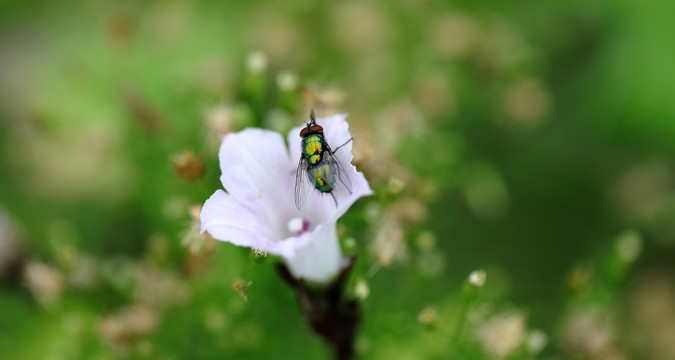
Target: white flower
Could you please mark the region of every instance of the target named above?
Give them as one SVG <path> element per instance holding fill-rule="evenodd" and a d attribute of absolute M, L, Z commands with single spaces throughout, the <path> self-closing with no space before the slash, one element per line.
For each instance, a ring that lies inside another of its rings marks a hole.
<path fill-rule="evenodd" d="M 266 54 L 260 51 L 256 51 L 249 53 L 246 59 L 246 68 L 251 72 L 255 74 L 259 74 L 264 72 L 267 68 L 268 63 L 268 59 Z"/>
<path fill-rule="evenodd" d="M 546 333 L 539 329 L 535 329 L 527 332 L 525 340 L 526 347 L 529 353 L 534 355 L 539 353 L 547 346 L 548 342 L 548 337 Z"/>
<path fill-rule="evenodd" d="M 468 278 L 468 281 L 472 286 L 477 287 L 483 287 L 485 284 L 487 276 L 485 271 L 483 270 L 476 270 L 472 272 L 471 272 Z"/>
<path fill-rule="evenodd" d="M 289 152 L 281 135 L 273 131 L 251 128 L 225 135 L 220 150 L 221 181 L 227 191 L 218 190 L 205 202 L 201 214 L 201 232 L 206 231 L 216 239 L 240 246 L 249 247 L 283 257 L 293 276 L 316 282 L 327 282 L 344 267 L 344 263 L 336 232 L 336 222 L 358 198 L 373 194 L 365 178 L 352 164 L 351 141 L 334 153 L 344 170 L 343 177 L 348 177 L 351 184 L 351 193 L 339 187 L 333 193 L 337 201 L 337 207 L 331 196 L 326 196 L 317 191 L 310 193 L 301 211 L 295 207 L 294 196 L 296 171 L 300 158 L 300 126 L 291 130 L 288 136 Z M 317 123 L 323 127 L 326 140 L 333 150 L 351 139 L 345 114 L 330 117 L 317 119 Z"/>
<path fill-rule="evenodd" d="M 642 250 L 643 244 L 642 238 L 638 232 L 633 230 L 628 230 L 620 234 L 615 241 L 614 246 L 616 255 L 622 262 L 630 264 L 638 258 Z"/>
<path fill-rule="evenodd" d="M 296 89 L 298 84 L 298 78 L 296 74 L 292 72 L 288 71 L 283 71 L 278 74 L 276 79 L 278 88 L 283 91 L 292 91 Z"/>
<path fill-rule="evenodd" d="M 52 266 L 37 262 L 32 261 L 27 264 L 24 271 L 24 278 L 29 289 L 39 303 L 47 308 L 52 308 L 59 300 L 66 289 L 66 281 L 61 271 Z"/>
<path fill-rule="evenodd" d="M 369 296 L 370 291 L 369 287 L 367 283 L 364 279 L 361 279 L 357 281 L 354 289 L 354 293 L 356 297 L 363 301 L 364 300 Z"/>
<path fill-rule="evenodd" d="M 483 347 L 486 352 L 494 357 L 503 358 L 507 357 L 515 351 L 522 343 L 525 339 L 526 333 L 526 322 L 525 315 L 520 312 L 509 312 L 495 315 L 478 328 L 477 334 L 482 343 Z"/>

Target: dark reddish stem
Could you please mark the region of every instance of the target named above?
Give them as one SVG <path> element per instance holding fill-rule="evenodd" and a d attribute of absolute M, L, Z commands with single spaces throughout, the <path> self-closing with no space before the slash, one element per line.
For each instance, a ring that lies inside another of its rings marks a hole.
<path fill-rule="evenodd" d="M 312 330 L 330 344 L 334 351 L 336 360 L 354 359 L 354 349 L 353 345 L 356 332 L 361 316 L 359 304 L 353 299 L 347 299 L 344 295 L 344 286 L 352 269 L 355 260 L 354 256 L 333 282 L 326 287 L 320 289 L 310 286 L 304 281 L 293 278 L 284 264 L 280 263 L 275 266 L 280 277 L 297 292 L 299 308 Z"/>

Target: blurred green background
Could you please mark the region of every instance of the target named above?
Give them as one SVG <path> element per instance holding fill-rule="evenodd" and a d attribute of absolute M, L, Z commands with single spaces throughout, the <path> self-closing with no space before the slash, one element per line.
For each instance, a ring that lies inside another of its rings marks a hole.
<path fill-rule="evenodd" d="M 354 139 L 354 163 L 365 173 L 377 195 L 359 201 L 339 223 L 344 252 L 359 256 L 347 291 L 360 299 L 365 317 L 355 347 L 364 359 L 671 359 L 675 357 L 675 84 L 674 1 L 435 1 L 431 0 L 214 2 L 198 1 L 4 1 L 0 8 L 0 359 L 98 359 L 331 358 L 328 350 L 304 324 L 293 293 L 274 273 L 274 257 L 258 258 L 247 250 L 197 235 L 198 220 L 190 215 L 220 186 L 217 150 L 221 134 L 254 125 L 284 132 L 305 120 L 311 107 L 321 116 L 346 111 Z M 475 269 L 485 269 L 488 283 L 481 289 L 465 288 L 466 277 Z"/>

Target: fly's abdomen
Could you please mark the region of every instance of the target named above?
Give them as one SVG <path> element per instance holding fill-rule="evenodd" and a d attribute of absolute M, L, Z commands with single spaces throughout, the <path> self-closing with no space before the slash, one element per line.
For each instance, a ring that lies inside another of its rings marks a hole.
<path fill-rule="evenodd" d="M 331 192 L 335 183 L 335 172 L 332 164 L 328 163 L 319 163 L 318 165 L 310 166 L 308 167 L 307 172 L 309 178 L 315 188 L 322 192 Z"/>
<path fill-rule="evenodd" d="M 307 159 L 308 163 L 311 165 L 315 165 L 319 163 L 322 159 L 323 145 L 322 137 L 317 134 L 308 136 L 302 140 L 302 148 L 303 154 Z"/>

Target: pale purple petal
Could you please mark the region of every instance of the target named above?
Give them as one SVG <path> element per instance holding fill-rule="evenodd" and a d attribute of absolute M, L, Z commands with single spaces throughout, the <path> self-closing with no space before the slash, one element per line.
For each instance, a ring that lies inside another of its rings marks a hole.
<path fill-rule="evenodd" d="M 254 128 L 249 128 L 236 133 L 229 134 L 224 137 L 219 153 L 220 166 L 222 171 L 221 180 L 227 192 L 260 221 L 261 225 L 269 229 L 269 233 L 278 235 L 273 240 L 283 239 L 282 234 L 286 232 L 286 219 L 297 212 L 293 199 L 295 167 L 291 162 L 282 136 L 276 132 Z"/>
<path fill-rule="evenodd" d="M 221 181 L 226 190 L 238 199 L 259 202 L 271 202 L 277 207 L 285 210 L 292 205 L 293 195 L 288 193 L 288 189 L 293 189 L 294 183 L 295 165 L 291 163 L 285 143 L 282 136 L 276 132 L 255 128 L 248 128 L 236 133 L 227 134 L 224 138 L 219 153 L 220 168 L 222 172 Z"/>
<path fill-rule="evenodd" d="M 336 231 L 336 224 L 333 222 L 317 226 L 312 233 L 306 233 L 297 238 L 290 238 L 282 243 L 293 243 L 294 251 L 293 255 L 284 257 L 286 265 L 291 273 L 294 277 L 316 282 L 324 283 L 328 281 L 343 268 L 344 263 Z M 296 244 L 305 244 L 301 247 L 297 247 Z"/>
<path fill-rule="evenodd" d="M 260 223 L 261 218 L 255 214 L 237 199 L 221 190 L 217 190 L 205 203 L 202 209 L 200 217 L 201 221 L 201 232 L 207 231 L 213 237 L 218 240 L 230 242 L 236 245 L 260 249 L 267 250 L 273 246 L 275 242 L 271 241 L 276 237 L 270 231 L 268 225 Z"/>

